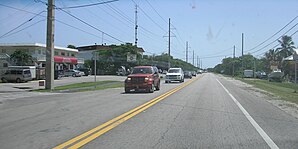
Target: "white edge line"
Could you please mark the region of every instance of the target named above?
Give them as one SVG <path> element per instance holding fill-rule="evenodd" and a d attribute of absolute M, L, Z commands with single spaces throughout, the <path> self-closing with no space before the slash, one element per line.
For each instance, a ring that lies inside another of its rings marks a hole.
<path fill-rule="evenodd" d="M 237 100 L 225 87 L 218 79 L 216 79 L 217 81 L 223 88 L 233 100 L 235 103 L 243 113 L 249 121 L 254 127 L 264 140 L 269 146 L 272 149 L 279 149 L 279 148 L 273 141 L 266 133 L 258 124 L 250 115 L 245 109 Z"/>

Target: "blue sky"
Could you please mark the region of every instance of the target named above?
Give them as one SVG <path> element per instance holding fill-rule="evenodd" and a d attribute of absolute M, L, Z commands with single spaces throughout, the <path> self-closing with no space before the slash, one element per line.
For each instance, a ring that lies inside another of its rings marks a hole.
<path fill-rule="evenodd" d="M 195 53 L 195 59 L 198 56 L 202 59 L 204 68 L 213 67 L 220 62 L 226 56 L 231 56 L 233 44 L 236 46 L 236 54 L 238 57 L 241 53 L 241 33 L 244 33 L 245 37 L 244 49 L 245 53 L 251 52 L 255 55 L 260 56 L 269 49 L 274 47 L 278 42 L 271 43 L 290 29 L 287 35 L 291 35 L 298 30 L 298 26 L 293 26 L 298 23 L 298 18 L 296 19 L 284 29 L 272 38 L 257 48 L 251 49 L 278 31 L 298 15 L 298 0 L 204 0 L 120 0 L 112 3 L 82 8 L 71 9 L 65 10 L 100 30 L 101 30 L 121 41 L 116 40 L 104 35 L 103 43 L 110 44 L 120 44 L 120 41 L 134 43 L 134 19 L 135 3 L 139 4 L 138 13 L 138 25 L 140 26 L 138 32 L 138 46 L 143 47 L 148 54 L 159 54 L 167 51 L 168 43 L 168 38 L 163 36 L 168 36 L 168 18 L 171 18 L 171 34 L 175 36 L 171 38 L 171 54 L 176 58 L 185 59 L 186 40 L 189 42 L 189 62 L 192 62 L 193 50 Z M 0 43 L 46 43 L 46 22 L 45 20 L 46 12 L 41 13 L 41 17 L 28 12 L 39 13 L 47 9 L 45 5 L 37 0 L 16 0 L 12 1 L 0 0 L 0 39 Z M 55 11 L 56 18 L 59 22 L 55 21 L 55 45 L 64 47 L 71 44 L 79 46 L 102 43 L 102 33 L 84 24 L 68 15 L 64 12 L 60 10 Z M 65 7 L 96 3 L 101 2 L 101 0 L 56 0 L 54 4 L 58 7 Z M 7 36 L 1 37 L 1 36 L 27 21 L 27 22 L 15 31 L 22 30 Z M 298 33 L 292 36 L 296 46 L 298 45 Z M 9 6 L 27 11 L 27 12 L 15 10 L 4 6 Z M 34 17 L 30 22 L 28 19 Z"/>

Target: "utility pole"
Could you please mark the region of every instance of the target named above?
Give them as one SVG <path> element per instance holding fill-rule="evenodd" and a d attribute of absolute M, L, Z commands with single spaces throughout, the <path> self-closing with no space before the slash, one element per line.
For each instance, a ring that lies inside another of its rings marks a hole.
<path fill-rule="evenodd" d="M 54 0 L 48 0 L 47 17 L 47 27 L 46 46 L 46 83 L 45 89 L 53 90 L 54 88 L 54 50 L 54 16 L 55 18 L 54 9 Z"/>
<path fill-rule="evenodd" d="M 242 59 L 241 57 L 242 65 L 242 80 L 244 76 L 244 59 L 243 55 L 244 47 L 244 33 L 242 33 Z"/>
<path fill-rule="evenodd" d="M 193 66 L 195 66 L 194 61 L 195 63 L 194 59 L 195 61 L 195 53 L 193 49 Z"/>
<path fill-rule="evenodd" d="M 138 5 L 135 5 L 135 46 L 137 46 L 137 40 L 138 42 L 137 33 L 138 26 L 137 23 L 137 17 L 138 9 L 137 11 Z"/>
<path fill-rule="evenodd" d="M 202 58 L 200 63 L 201 65 L 201 69 L 203 69 L 202 66 L 203 66 L 202 63 Z"/>
<path fill-rule="evenodd" d="M 199 68 L 199 66 L 198 63 L 199 65 L 198 59 L 199 61 L 199 56 L 197 56 L 197 64 L 196 66 Z"/>
<path fill-rule="evenodd" d="M 255 79 L 256 75 L 256 58 L 254 56 L 254 73 L 253 74 L 255 75 L 253 75 Z"/>
<path fill-rule="evenodd" d="M 168 57 L 169 55 L 168 60 L 168 68 L 172 67 L 171 66 L 170 61 L 170 39 L 171 35 L 170 32 L 171 34 L 170 21 L 170 17 L 169 19 L 169 28 L 168 35 L 169 33 L 168 38 Z"/>
<path fill-rule="evenodd" d="M 235 71 L 235 46 L 234 44 L 233 51 L 233 72 L 232 76 L 234 77 L 235 73 L 234 75 Z"/>
<path fill-rule="evenodd" d="M 186 63 L 188 63 L 188 42 L 186 42 Z"/>
<path fill-rule="evenodd" d="M 104 42 L 104 32 L 102 32 L 102 46 Z"/>
<path fill-rule="evenodd" d="M 93 55 L 94 59 L 94 82 L 97 82 L 96 78 L 97 74 L 96 76 L 97 73 L 96 69 L 97 71 L 97 55 L 95 50 L 94 52 L 94 57 Z M 95 87 L 96 89 L 96 84 Z"/>

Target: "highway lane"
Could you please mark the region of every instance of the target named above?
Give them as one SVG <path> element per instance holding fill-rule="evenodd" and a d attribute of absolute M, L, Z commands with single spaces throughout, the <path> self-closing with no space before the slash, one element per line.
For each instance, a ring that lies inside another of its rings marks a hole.
<path fill-rule="evenodd" d="M 87 144 L 84 148 L 179 148 L 245 148 L 249 149 L 254 148 L 262 149 L 271 148 L 298 148 L 298 120 L 270 104 L 264 99 L 250 93 L 236 85 L 232 82 L 222 77 L 218 77 L 212 74 L 207 74 L 205 76 L 143 112 Z M 239 102 L 247 111 L 264 132 L 272 141 L 275 146 L 267 142 L 268 138 L 260 135 L 258 128 L 252 124 L 224 89 L 219 82 L 221 82 L 224 86 Z"/>
<path fill-rule="evenodd" d="M 151 100 L 156 98 L 156 103 L 132 117 L 127 118 L 120 124 L 84 145 L 82 148 L 270 148 L 263 135 L 260 135 L 259 131 L 243 113 L 229 94 L 228 92 L 238 101 L 269 138 L 280 148 L 298 148 L 298 120 L 270 104 L 263 98 L 249 92 L 244 88 L 235 85 L 233 80 L 211 74 L 204 74 L 196 78 L 197 80 L 192 79 L 193 83 L 186 82 L 184 88 L 176 88 L 183 85 L 179 83 L 169 84 L 162 84 L 162 89 L 152 94 L 143 93 L 129 94 L 123 94 L 123 89 L 112 89 L 83 93 L 69 93 L 45 95 L 8 101 L 5 105 L 0 108 L 0 140 L 1 148 L 51 148 L 61 144 L 94 128 L 101 125 L 122 114 Z M 90 135 L 84 138 L 89 139 Z"/>
<path fill-rule="evenodd" d="M 103 123 L 148 101 L 180 85 L 180 83 L 166 84 L 165 86 L 162 82 L 161 90 L 153 93 L 140 93 L 124 94 L 124 88 L 119 88 L 96 91 L 76 93 L 42 93 L 37 95 L 21 97 L 23 93 L 18 92 L 18 98 L 9 98 L 9 99 L 0 104 L 0 139 L 1 149 L 14 149 L 51 148 L 98 125 Z"/>

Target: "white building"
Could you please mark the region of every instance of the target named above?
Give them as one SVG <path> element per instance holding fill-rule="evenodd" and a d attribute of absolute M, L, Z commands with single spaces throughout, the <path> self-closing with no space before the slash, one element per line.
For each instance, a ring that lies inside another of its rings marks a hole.
<path fill-rule="evenodd" d="M 9 66 L 14 65 L 10 58 L 10 55 L 14 53 L 15 51 L 22 50 L 26 52 L 32 56 L 33 60 L 33 61 L 32 65 L 37 67 L 38 68 L 43 68 L 45 67 L 46 57 L 46 45 L 44 44 L 36 43 L 20 44 L 22 43 L 12 44 L 8 43 L 10 44 L 0 44 L 0 69 L 2 70 Z M 75 49 L 67 48 L 55 46 L 54 49 L 54 58 L 55 68 L 56 70 L 71 69 L 75 68 L 78 63 L 78 57 L 77 59 L 78 51 L 79 50 Z M 84 60 L 79 60 L 80 63 Z"/>

